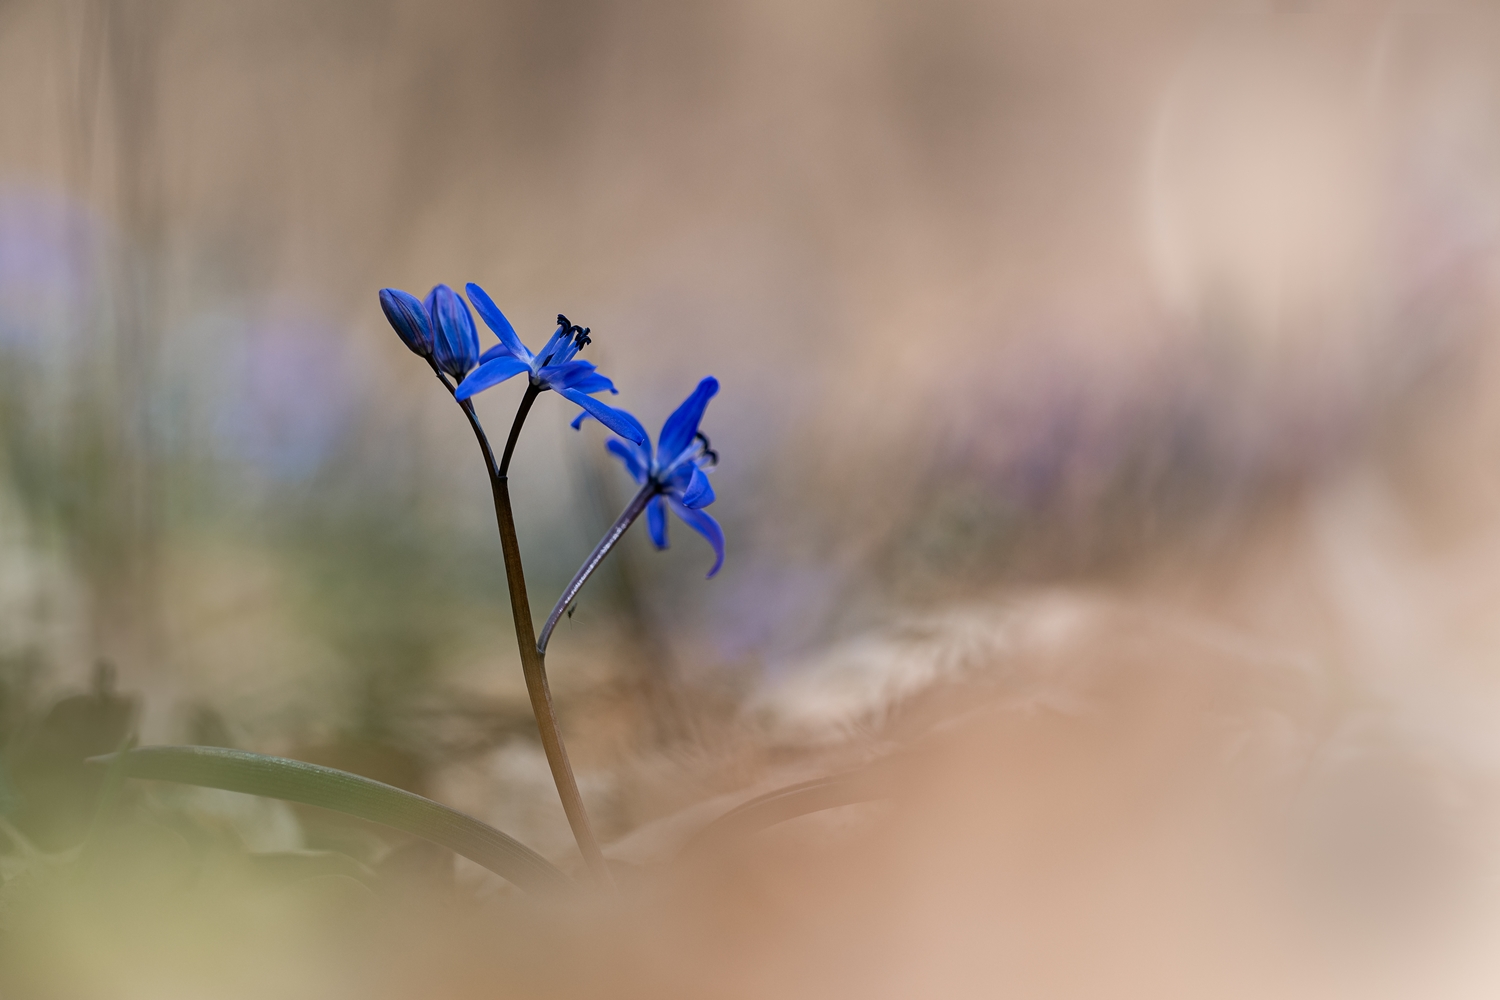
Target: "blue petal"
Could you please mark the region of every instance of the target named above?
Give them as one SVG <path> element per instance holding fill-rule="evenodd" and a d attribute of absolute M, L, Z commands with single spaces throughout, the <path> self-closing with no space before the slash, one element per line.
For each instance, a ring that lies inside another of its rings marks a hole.
<path fill-rule="evenodd" d="M 484 322 L 498 337 L 500 342 L 499 348 L 508 354 L 529 364 L 533 359 L 531 352 L 518 337 L 512 325 L 484 290 L 475 283 L 471 282 L 466 285 L 466 291 L 470 300 Z M 496 349 L 492 347 L 481 360 L 489 360 L 488 354 Z"/>
<path fill-rule="evenodd" d="M 564 389 L 558 390 L 561 395 L 577 404 L 615 433 L 637 444 L 643 445 L 649 440 L 646 432 L 637 419 L 627 412 L 610 406 L 576 389 Z"/>
<path fill-rule="evenodd" d="M 666 549 L 668 545 L 666 516 L 664 498 L 658 495 L 648 502 L 646 513 L 649 534 L 657 549 Z"/>
<path fill-rule="evenodd" d="M 428 312 L 422 301 L 407 292 L 392 288 L 380 289 L 379 296 L 383 312 L 404 343 L 415 353 L 423 357 L 431 356 L 433 348 L 433 336 Z"/>
<path fill-rule="evenodd" d="M 558 342 L 566 335 L 570 335 L 568 329 L 559 324 L 557 328 L 541 350 L 535 355 L 534 359 L 539 365 L 544 366 L 550 364 L 555 360 L 566 360 L 561 358 L 555 359 L 551 356 L 557 352 Z"/>
<path fill-rule="evenodd" d="M 578 383 L 594 373 L 596 366 L 587 360 L 575 360 L 567 362 L 543 367 L 536 372 L 537 378 L 551 388 L 557 390 L 576 387 Z"/>
<path fill-rule="evenodd" d="M 707 477 L 700 468 L 695 465 L 690 465 L 691 475 L 685 488 L 681 491 L 680 498 L 681 504 L 690 509 L 700 509 L 713 503 L 716 498 L 712 487 Z"/>
<path fill-rule="evenodd" d="M 584 410 L 578 413 L 570 423 L 570 425 L 575 431 L 580 430 L 584 421 L 591 418 L 591 414 Z"/>
<path fill-rule="evenodd" d="M 498 358 L 506 358 L 515 357 L 503 343 L 497 343 L 481 353 L 478 359 L 479 365 Z"/>
<path fill-rule="evenodd" d="M 613 394 L 619 394 L 617 390 L 610 379 L 598 373 L 590 373 L 569 387 L 588 394 L 595 394 L 600 392 L 607 391 Z"/>
<path fill-rule="evenodd" d="M 607 390 L 615 394 L 619 394 L 611 380 L 597 373 L 595 364 L 585 360 L 573 360 L 562 364 L 545 366 L 536 372 L 538 379 L 547 383 L 550 388 L 556 389 L 571 388 L 587 394 L 592 394 Z"/>
<path fill-rule="evenodd" d="M 668 417 L 658 438 L 657 454 L 659 463 L 665 467 L 671 466 L 694 440 L 707 403 L 718 392 L 719 384 L 715 378 L 708 377 L 701 380 L 694 392 Z"/>
<path fill-rule="evenodd" d="M 479 347 L 477 333 L 467 303 L 447 285 L 437 285 L 429 295 L 432 318 L 436 333 L 434 345 L 434 358 L 440 368 L 455 378 L 462 379 L 478 363 Z"/>
<path fill-rule="evenodd" d="M 456 391 L 456 398 L 461 401 L 495 385 L 499 384 L 520 373 L 529 371 L 529 365 L 523 360 L 513 357 L 506 356 L 497 358 L 480 365 L 461 382 Z"/>
<path fill-rule="evenodd" d="M 721 569 L 724 557 L 724 536 L 721 528 L 717 521 L 705 511 L 690 509 L 672 499 L 670 502 L 674 513 L 692 528 L 708 540 L 714 549 L 716 560 L 706 577 L 711 578 Z"/>
<path fill-rule="evenodd" d="M 606 444 L 606 448 L 623 462 L 627 470 L 638 484 L 645 484 L 647 477 L 647 465 L 649 460 L 643 455 L 643 450 L 638 446 L 632 445 L 618 439 L 610 439 Z"/>

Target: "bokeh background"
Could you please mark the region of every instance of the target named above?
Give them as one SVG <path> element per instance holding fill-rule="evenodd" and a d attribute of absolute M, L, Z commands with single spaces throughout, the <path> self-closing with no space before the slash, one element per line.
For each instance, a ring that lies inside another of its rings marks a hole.
<path fill-rule="evenodd" d="M 636 531 L 559 632 L 549 666 L 584 785 L 610 838 L 748 778 L 747 764 L 666 777 L 664 760 L 708 756 L 758 726 L 826 739 L 952 666 L 909 633 L 969 644 L 1019 600 L 1078 593 L 1204 621 L 1363 684 L 1491 753 L 1483 732 L 1500 703 L 1500 327 L 1500 13 L 1488 2 L 972 0 L 787 2 L 3 0 L 0 24 L 0 661 L 12 721 L 90 686 L 131 693 L 146 741 L 223 743 L 342 765 L 444 797 L 556 853 L 569 841 L 526 714 L 484 473 L 461 414 L 382 319 L 376 290 L 480 282 L 535 346 L 560 311 L 595 331 L 590 355 L 624 390 L 616 400 L 654 428 L 704 374 L 724 384 L 703 425 L 723 459 L 714 479 L 729 558 L 711 582 L 709 547 L 679 523 L 664 554 Z M 512 481 L 535 608 L 542 613 L 631 491 L 594 426 L 571 432 L 572 406 L 544 396 L 521 444 Z M 493 435 L 506 427 L 520 390 L 507 384 L 478 403 Z"/>

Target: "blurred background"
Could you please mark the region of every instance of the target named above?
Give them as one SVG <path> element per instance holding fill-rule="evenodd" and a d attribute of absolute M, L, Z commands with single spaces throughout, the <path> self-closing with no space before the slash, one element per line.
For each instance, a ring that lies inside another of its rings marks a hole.
<path fill-rule="evenodd" d="M 0 725 L 17 746 L 61 696 L 128 701 L 147 742 L 222 743 L 349 767 L 459 804 L 554 854 L 569 844 L 524 701 L 484 471 L 460 412 L 382 319 L 376 290 L 480 282 L 535 348 L 560 312 L 595 331 L 589 351 L 652 431 L 704 374 L 723 382 L 703 424 L 722 460 L 714 480 L 729 556 L 711 582 L 709 546 L 678 522 L 663 554 L 637 529 L 559 631 L 548 663 L 586 793 L 610 839 L 760 773 L 725 747 L 841 738 L 958 661 L 940 648 L 981 649 L 1037 600 L 1097 599 L 1202 622 L 1419 713 L 1489 763 L 1500 676 L 1500 269 L 1500 10 L 1485 2 L 975 0 L 782 2 L 3 0 L 0 9 Z M 591 426 L 568 430 L 575 407 L 549 395 L 535 408 L 511 476 L 534 606 L 540 616 L 634 488 Z M 506 428 L 521 390 L 511 383 L 478 399 L 493 437 Z M 686 782 L 663 761 L 714 759 Z M 120 727 L 86 724 L 106 750 Z"/>

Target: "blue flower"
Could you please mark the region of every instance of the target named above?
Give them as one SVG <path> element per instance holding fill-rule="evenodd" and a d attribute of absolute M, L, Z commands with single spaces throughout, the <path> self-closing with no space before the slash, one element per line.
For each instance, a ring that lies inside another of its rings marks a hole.
<path fill-rule="evenodd" d="M 668 546 L 666 512 L 669 507 L 684 522 L 707 539 L 714 549 L 716 560 L 707 577 L 713 577 L 722 566 L 724 555 L 724 535 L 718 523 L 702 509 L 713 503 L 716 496 L 704 472 L 717 464 L 717 455 L 698 428 L 708 402 L 718 392 L 719 382 L 709 376 L 700 382 L 694 391 L 667 419 L 658 437 L 654 456 L 649 441 L 635 445 L 611 438 L 606 447 L 619 458 L 638 483 L 656 491 L 646 508 L 649 533 L 658 550 Z M 581 414 L 573 423 L 576 429 L 586 415 Z"/>
<path fill-rule="evenodd" d="M 457 399 L 463 400 L 522 373 L 528 373 L 531 386 L 539 391 L 550 389 L 569 399 L 617 434 L 637 444 L 644 444 L 649 440 L 645 430 L 631 414 L 592 398 L 592 394 L 604 391 L 618 393 L 610 379 L 598 373 L 593 363 L 575 358 L 580 349 L 590 342 L 589 329 L 570 324 L 564 315 L 558 315 L 558 326 L 542 350 L 534 354 L 520 340 L 509 321 L 479 285 L 470 282 L 465 288 L 476 310 L 501 341 L 481 354 L 477 368 L 457 388 Z"/>
<path fill-rule="evenodd" d="M 424 301 L 419 301 L 409 293 L 393 288 L 381 289 L 380 300 L 386 317 L 403 341 L 415 354 L 432 360 L 440 370 L 456 379 L 462 379 L 479 363 L 479 343 L 476 329 L 467 305 L 448 285 L 440 284 L 432 289 Z"/>

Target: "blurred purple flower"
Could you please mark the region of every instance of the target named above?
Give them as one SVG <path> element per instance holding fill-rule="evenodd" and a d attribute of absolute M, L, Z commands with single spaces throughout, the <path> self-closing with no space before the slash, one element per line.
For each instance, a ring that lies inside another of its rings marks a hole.
<path fill-rule="evenodd" d="M 500 341 L 479 356 L 479 366 L 458 386 L 457 399 L 463 400 L 524 372 L 529 374 L 530 385 L 538 391 L 553 390 L 576 404 L 615 433 L 638 445 L 649 442 L 645 430 L 631 414 L 593 399 L 592 394 L 603 391 L 618 394 L 610 379 L 598 373 L 592 362 L 576 359 L 578 351 L 589 342 L 589 329 L 570 324 L 565 316 L 559 314 L 557 328 L 540 352 L 533 354 L 519 338 L 510 322 L 480 286 L 470 282 L 465 288 L 475 308 Z"/>
<path fill-rule="evenodd" d="M 351 424 L 354 380 L 343 339 L 335 328 L 316 320 L 294 316 L 250 327 L 228 357 L 228 383 L 216 428 L 218 438 L 230 453 L 279 481 L 306 480 L 324 464 Z"/>
<path fill-rule="evenodd" d="M 61 194 L 39 188 L 8 186 L 0 190 L 0 345 L 38 351 L 70 333 L 89 307 L 87 301 L 97 281 L 95 261 L 100 248 L 99 224 L 81 207 Z"/>
<path fill-rule="evenodd" d="M 606 446 L 622 462 L 639 485 L 654 487 L 655 493 L 646 508 L 648 530 L 657 549 L 668 547 L 666 512 L 668 506 L 682 520 L 708 540 L 715 552 L 716 561 L 707 575 L 712 578 L 722 566 L 724 555 L 724 535 L 718 523 L 702 509 L 715 501 L 715 494 L 705 474 L 717 464 L 718 457 L 699 426 L 709 400 L 718 392 L 718 380 L 708 376 L 702 380 L 691 395 L 668 417 L 659 435 L 654 456 L 649 441 L 637 444 L 611 439 Z M 573 423 L 577 428 L 588 414 L 581 414 Z"/>

